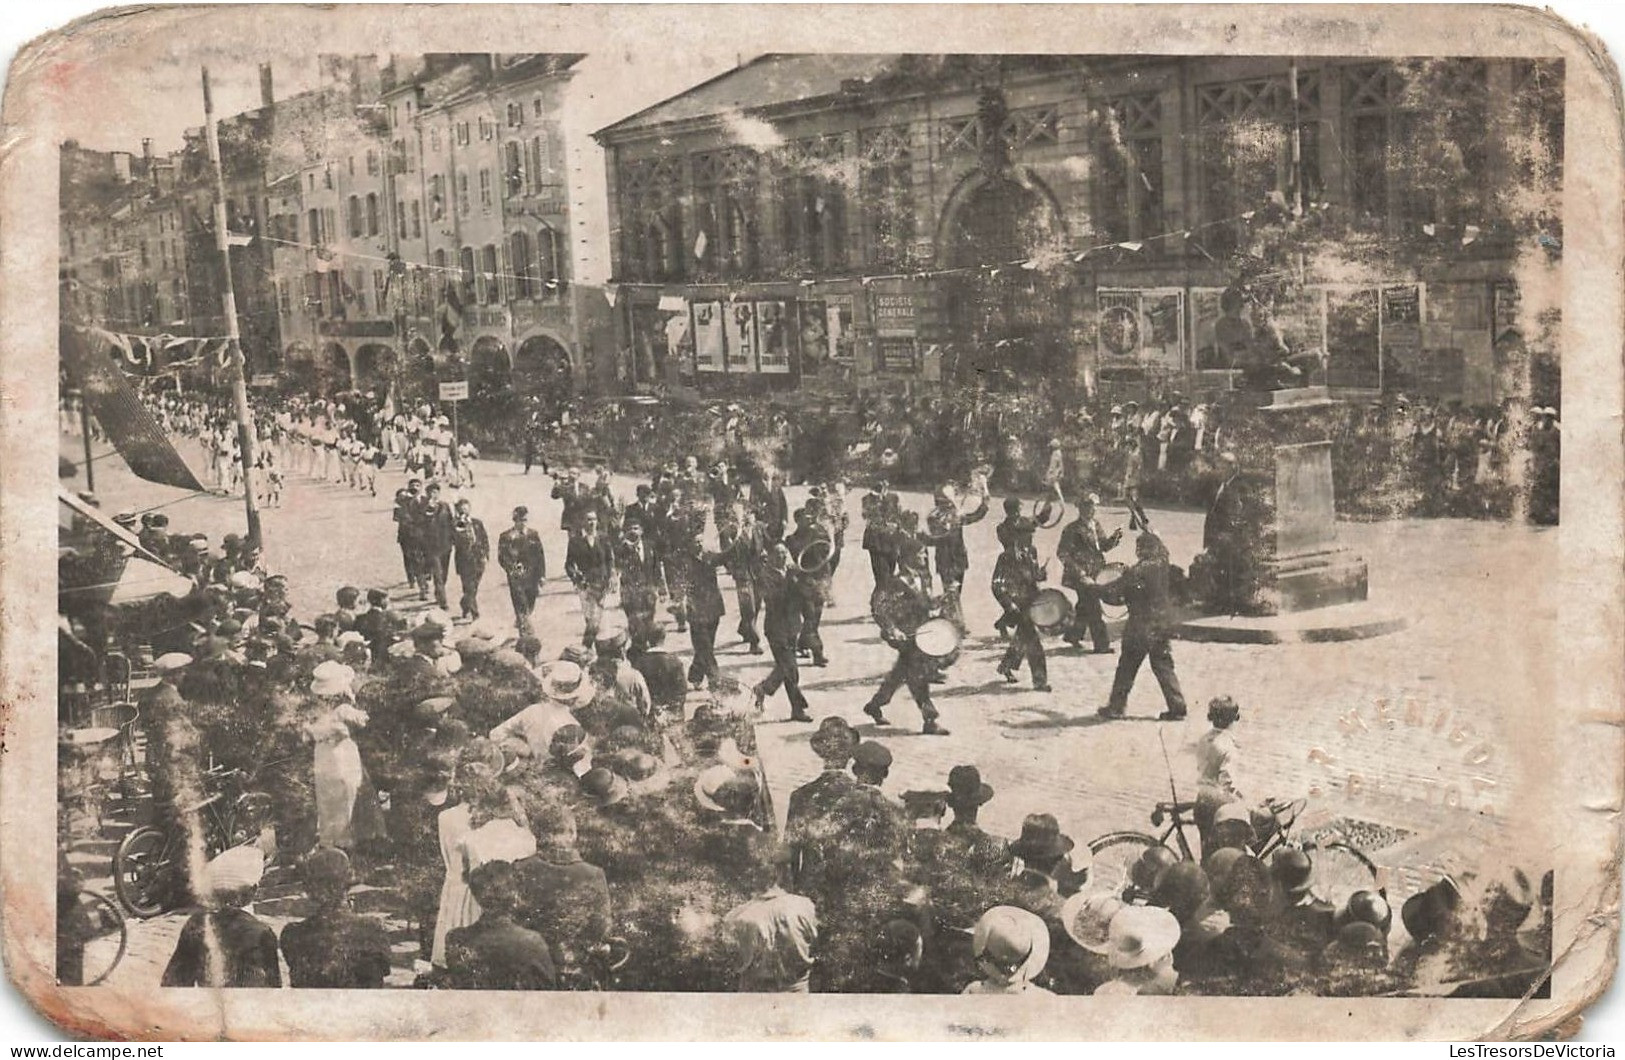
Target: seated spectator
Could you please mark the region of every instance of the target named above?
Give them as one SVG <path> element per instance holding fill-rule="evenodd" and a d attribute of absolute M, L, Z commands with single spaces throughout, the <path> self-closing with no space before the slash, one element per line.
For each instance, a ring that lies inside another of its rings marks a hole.
<path fill-rule="evenodd" d="M 996 906 L 983 914 L 974 929 L 972 948 L 979 978 L 964 988 L 964 994 L 1046 994 L 1051 992 L 1032 982 L 1045 969 L 1050 953 L 1050 933 L 1043 920 L 1030 912 L 1009 906 Z"/>
<path fill-rule="evenodd" d="M 1171 912 L 1155 906 L 1125 906 L 1114 915 L 1108 930 L 1108 960 L 1114 977 L 1095 991 L 1096 996 L 1119 995 L 1168 995 L 1175 994 L 1179 979 L 1173 960 L 1173 952 L 1180 939 L 1179 922 Z"/>
<path fill-rule="evenodd" d="M 498 990 L 551 990 L 556 984 L 556 975 L 548 943 L 540 934 L 516 924 L 514 914 L 518 899 L 512 863 L 491 860 L 470 871 L 467 883 L 481 912 L 475 923 L 449 931 L 445 943 L 448 980 L 454 988 Z"/>
<path fill-rule="evenodd" d="M 204 907 L 191 915 L 182 929 L 174 951 L 160 979 L 163 987 L 281 987 L 277 937 L 271 927 L 244 909 L 253 902 L 264 868 L 264 856 L 257 847 L 248 846 L 229 849 L 210 861 L 204 871 L 200 897 Z"/>
<path fill-rule="evenodd" d="M 576 820 L 568 805 L 546 796 L 529 800 L 526 807 L 538 852 L 514 864 L 518 922 L 548 939 L 555 969 L 563 976 L 582 967 L 593 947 L 603 942 L 611 928 L 611 897 L 603 870 L 584 861 L 578 851 Z"/>
<path fill-rule="evenodd" d="M 631 657 L 631 663 L 645 681 L 654 712 L 668 712 L 681 719 L 684 715 L 688 686 L 683 662 L 677 655 L 665 650 L 665 627 L 657 624 L 650 627 L 646 634 L 647 648 Z"/>
<path fill-rule="evenodd" d="M 353 913 L 345 907 L 352 878 L 349 858 L 342 850 L 322 846 L 306 857 L 301 868 L 307 892 L 317 908 L 312 916 L 284 927 L 281 937 L 281 949 L 288 966 L 290 986 L 328 988 L 381 988 L 390 971 L 391 946 L 382 925 L 375 919 Z"/>
<path fill-rule="evenodd" d="M 732 944 L 737 972 L 736 989 L 741 992 L 769 992 L 808 993 L 819 934 L 819 919 L 812 900 L 786 891 L 788 859 L 775 853 L 765 857 L 759 855 L 739 868 L 755 875 L 757 885 L 756 896 L 728 913 L 723 924 Z"/>

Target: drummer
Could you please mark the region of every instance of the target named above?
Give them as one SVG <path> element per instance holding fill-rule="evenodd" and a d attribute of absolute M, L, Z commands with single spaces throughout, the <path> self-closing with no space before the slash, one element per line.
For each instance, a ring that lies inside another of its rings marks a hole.
<path fill-rule="evenodd" d="M 1019 534 L 1006 537 L 1004 550 L 996 562 L 993 580 L 994 596 L 1003 609 L 1003 620 L 1013 631 L 1012 639 L 996 671 L 1009 683 L 1016 683 L 1015 671 L 1025 656 L 1033 679 L 1035 691 L 1048 692 L 1052 690 L 1047 680 L 1047 660 L 1039 632 L 1029 609 L 1039 594 L 1039 585 L 1047 576 Z"/>
<path fill-rule="evenodd" d="M 1097 495 L 1089 492 L 1078 499 L 1078 517 L 1063 529 L 1056 553 L 1063 566 L 1062 585 L 1077 594 L 1072 624 L 1063 637 L 1072 647 L 1081 646 L 1085 633 L 1091 636 L 1094 654 L 1111 654 L 1113 650 L 1103 616 L 1097 579 L 1106 567 L 1105 553 L 1115 548 L 1121 538 L 1121 528 L 1108 535 L 1103 534 L 1096 518 Z"/>
<path fill-rule="evenodd" d="M 882 712 L 898 688 L 906 685 L 923 719 L 923 735 L 948 735 L 949 731 L 938 724 L 939 713 L 931 700 L 930 684 L 951 659 L 951 653 L 946 661 L 923 651 L 915 638 L 915 633 L 939 612 L 921 584 L 925 557 L 923 548 L 916 545 L 902 550 L 898 556 L 898 570 L 886 578 L 875 590 L 871 599 L 872 612 L 883 640 L 897 652 L 896 661 L 863 710 L 880 726 L 891 724 Z M 951 623 L 946 623 L 948 630 L 955 630 Z"/>

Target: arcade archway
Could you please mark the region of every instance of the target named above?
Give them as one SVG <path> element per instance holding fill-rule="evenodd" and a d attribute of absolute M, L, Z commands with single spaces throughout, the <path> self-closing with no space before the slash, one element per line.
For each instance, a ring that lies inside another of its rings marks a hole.
<path fill-rule="evenodd" d="M 386 345 L 369 343 L 362 346 L 355 353 L 355 388 L 365 391 L 371 389 L 381 391 L 387 388 L 396 374 L 398 359 L 394 349 Z"/>
<path fill-rule="evenodd" d="M 568 350 L 553 337 L 546 335 L 532 335 L 520 345 L 514 359 L 513 374 L 513 387 L 523 397 L 538 397 L 547 402 L 563 401 L 570 394 L 572 385 L 572 365 Z"/>
<path fill-rule="evenodd" d="M 337 343 L 330 343 L 324 349 L 321 361 L 324 389 L 330 394 L 351 389 L 353 384 L 352 364 L 348 353 L 342 345 Z"/>

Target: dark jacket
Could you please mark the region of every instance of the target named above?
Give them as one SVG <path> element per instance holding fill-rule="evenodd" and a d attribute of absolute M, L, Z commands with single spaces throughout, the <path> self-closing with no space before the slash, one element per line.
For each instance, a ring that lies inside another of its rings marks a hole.
<path fill-rule="evenodd" d="M 1240 474 L 1219 484 L 1209 504 L 1203 527 L 1203 549 L 1221 548 L 1234 545 L 1243 528 L 1246 497 Z"/>
<path fill-rule="evenodd" d="M 547 939 L 555 967 L 580 966 L 589 948 L 601 942 L 610 934 L 612 922 L 611 898 L 604 871 L 586 862 L 573 852 L 568 855 L 538 853 L 514 863 L 514 871 L 520 904 L 515 916 L 518 923 Z"/>
<path fill-rule="evenodd" d="M 1076 588 L 1075 583 L 1098 574 L 1105 565 L 1105 552 L 1116 545 L 1114 537 L 1101 533 L 1098 522 L 1092 518 L 1079 517 L 1063 529 L 1057 548 L 1057 556 L 1064 568 L 1064 585 Z"/>
<path fill-rule="evenodd" d="M 519 925 L 509 916 L 486 913 L 473 925 L 452 930 L 446 936 L 446 956 L 451 985 L 459 989 L 545 990 L 553 988 L 557 979 L 549 945 L 540 934 Z"/>
<path fill-rule="evenodd" d="M 218 985 L 226 987 L 278 987 L 282 986 L 278 955 L 277 937 L 271 927 L 242 909 L 227 909 L 213 912 L 201 911 L 194 913 L 183 927 L 172 956 L 161 977 L 163 987 L 216 986 L 210 974 L 210 946 L 206 937 L 210 928 L 219 945 L 223 965 L 217 969 Z"/>
<path fill-rule="evenodd" d="M 686 590 L 685 604 L 689 621 L 702 623 L 719 620 L 726 612 L 725 600 L 719 586 L 716 568 L 725 560 L 722 554 L 694 548 L 691 544 L 675 557 L 683 572 L 682 581 Z"/>
<path fill-rule="evenodd" d="M 635 607 L 640 603 L 651 611 L 656 604 L 661 583 L 659 559 L 655 550 L 647 540 L 635 546 L 629 541 L 623 541 L 617 548 L 616 559 L 621 578 L 622 598 L 629 607 Z"/>
<path fill-rule="evenodd" d="M 1167 637 L 1174 617 L 1171 587 L 1171 568 L 1166 560 L 1152 559 L 1137 562 L 1109 592 L 1103 591 L 1101 597 L 1110 603 L 1127 605 L 1128 615 L 1124 637 Z"/>
<path fill-rule="evenodd" d="M 545 554 L 539 533 L 528 526 L 522 533 L 511 527 L 499 535 L 498 550 L 498 563 L 510 579 L 538 581 L 545 577 L 546 571 Z"/>
<path fill-rule="evenodd" d="M 607 591 L 614 569 L 614 551 L 608 536 L 602 530 L 590 541 L 583 535 L 575 535 L 570 538 L 567 549 L 565 569 L 568 576 L 577 587 L 599 592 Z"/>
<path fill-rule="evenodd" d="M 1006 610 L 1023 610 L 1036 597 L 1043 574 L 1035 560 L 1028 553 L 1004 551 L 998 556 L 993 576 L 993 595 Z"/>
<path fill-rule="evenodd" d="M 482 520 L 470 517 L 466 522 L 458 524 L 454 523 L 454 537 L 455 565 L 458 571 L 483 569 L 488 562 L 490 554 L 490 546 L 487 532 Z"/>
<path fill-rule="evenodd" d="M 630 659 L 634 667 L 643 677 L 648 688 L 652 705 L 657 708 L 663 707 L 681 711 L 685 706 L 688 689 L 685 666 L 679 657 L 669 652 L 661 651 L 649 651 L 640 653 Z"/>
<path fill-rule="evenodd" d="M 758 575 L 763 609 L 763 632 L 770 642 L 775 640 L 793 645 L 800 635 L 803 614 L 802 593 L 796 578 L 787 571 L 778 571 L 766 564 Z"/>
<path fill-rule="evenodd" d="M 289 970 L 289 984 L 293 987 L 341 988 L 380 988 L 391 969 L 390 943 L 382 925 L 376 920 L 343 910 L 327 910 L 283 928 L 280 945 Z"/>
<path fill-rule="evenodd" d="M 453 517 L 451 508 L 444 500 L 424 504 L 420 514 L 421 542 L 430 555 L 441 556 L 451 552 L 454 544 Z"/>

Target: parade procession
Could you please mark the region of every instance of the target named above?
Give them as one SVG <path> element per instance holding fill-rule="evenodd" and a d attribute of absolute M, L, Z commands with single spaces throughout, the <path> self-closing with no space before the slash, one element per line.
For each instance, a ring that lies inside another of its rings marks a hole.
<path fill-rule="evenodd" d="M 1563 66 L 1535 60 L 764 53 L 609 106 L 592 87 L 629 74 L 608 54 L 323 56 L 297 92 L 279 91 L 273 67 L 205 70 L 185 133 L 131 145 L 62 144 L 56 976 L 64 985 L 465 990 L 1519 998 L 1550 995 L 1555 870 L 1517 796 L 1516 713 L 1539 697 L 1497 568 L 1512 563 L 1535 585 L 1557 582 L 1562 222 Z M 226 79 L 258 76 L 256 107 L 216 114 Z"/>

